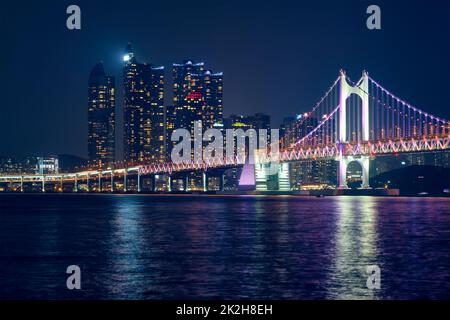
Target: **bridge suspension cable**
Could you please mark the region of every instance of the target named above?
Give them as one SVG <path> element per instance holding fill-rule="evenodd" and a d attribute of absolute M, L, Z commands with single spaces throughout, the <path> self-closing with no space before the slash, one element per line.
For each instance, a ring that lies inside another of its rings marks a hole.
<path fill-rule="evenodd" d="M 368 77 L 370 82 L 368 95 L 372 103 L 370 107 L 371 127 L 370 136 L 371 140 L 404 139 L 411 138 L 419 138 L 437 136 L 444 136 L 450 134 L 450 122 L 446 120 L 427 113 L 397 97 L 370 77 Z M 348 81 L 354 85 L 354 83 L 351 79 L 347 78 Z M 359 86 L 359 90 L 364 91 Z"/>
<path fill-rule="evenodd" d="M 298 115 L 297 119 L 287 128 L 280 140 L 281 147 L 284 149 L 288 149 L 297 145 L 298 140 L 304 137 L 323 121 L 321 121 L 329 116 L 337 105 L 339 100 L 339 94 L 337 89 L 340 78 L 338 77 L 331 86 L 321 98 L 314 106 L 311 111 Z M 322 142 L 328 141 L 331 143 L 335 138 L 335 134 L 332 128 L 326 128 L 327 130 L 320 131 L 320 136 L 315 137 Z"/>

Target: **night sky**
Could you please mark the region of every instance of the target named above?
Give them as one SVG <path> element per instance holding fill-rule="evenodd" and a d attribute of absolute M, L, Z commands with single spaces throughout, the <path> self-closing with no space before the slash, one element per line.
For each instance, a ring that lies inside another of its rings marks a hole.
<path fill-rule="evenodd" d="M 280 0 L 250 1 L 178 1 L 143 1 L 127 0 L 55 1 L 41 0 L 4 2 L 0 11 L 0 29 L 2 44 L 0 56 L 0 156 L 42 155 L 63 153 L 87 156 L 87 82 L 90 69 L 102 59 L 107 73 L 116 76 L 118 111 L 118 142 L 122 141 L 121 79 L 122 55 L 127 42 L 132 42 L 136 56 L 140 61 L 165 66 L 169 90 L 172 64 L 187 58 L 205 62 L 209 69 L 224 72 L 224 114 L 265 112 L 272 116 L 272 126 L 278 126 L 283 117 L 309 110 L 337 77 L 340 68 L 344 68 L 352 79 L 358 79 L 363 69 L 367 69 L 373 78 L 400 97 L 414 105 L 438 116 L 450 119 L 450 1 L 438 0 L 365 1 L 361 0 L 345 1 L 284 1 Z M 382 30 L 373 31 L 366 29 L 366 7 L 371 4 L 379 4 L 382 14 Z M 82 30 L 72 32 L 66 28 L 66 9 L 71 3 L 81 6 Z M 171 93 L 166 95 L 166 104 L 171 104 Z M 122 150 L 120 143 L 118 153 Z"/>

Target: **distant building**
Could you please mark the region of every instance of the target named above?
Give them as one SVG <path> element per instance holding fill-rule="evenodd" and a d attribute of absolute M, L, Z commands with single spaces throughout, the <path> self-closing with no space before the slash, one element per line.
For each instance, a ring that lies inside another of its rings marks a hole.
<path fill-rule="evenodd" d="M 223 120 L 225 130 L 226 129 L 242 129 L 245 131 L 249 129 L 253 129 L 257 130 L 262 129 L 267 129 L 270 134 L 271 125 L 270 116 L 262 113 L 255 113 L 257 114 L 247 116 L 241 115 L 237 115 L 233 114 Z"/>
<path fill-rule="evenodd" d="M 44 157 L 27 157 L 16 159 L 18 158 L 0 158 L 0 173 L 5 174 L 58 174 L 60 171 L 59 164 L 59 160 L 57 156 L 48 156 Z"/>
<path fill-rule="evenodd" d="M 317 118 L 313 117 L 311 113 L 305 113 L 295 116 L 297 117 L 291 117 L 285 118 L 280 128 L 280 136 L 282 139 L 282 147 L 287 147 L 294 143 L 298 141 L 312 131 L 317 126 L 319 122 Z"/>
<path fill-rule="evenodd" d="M 111 163 L 115 160 L 115 82 L 114 77 L 105 75 L 103 63 L 99 62 L 92 70 L 89 77 L 88 88 L 88 156 L 90 164 L 99 165 Z"/>
<path fill-rule="evenodd" d="M 253 123 L 254 128 L 257 130 L 264 129 L 268 130 L 268 131 L 270 135 L 271 123 L 270 116 L 266 114 L 262 113 L 256 113 L 251 117 L 250 118 L 250 122 Z"/>
<path fill-rule="evenodd" d="M 263 129 L 267 129 L 267 143 L 270 143 L 270 116 L 262 113 L 257 113 L 254 115 L 245 116 L 243 115 L 239 115 L 231 114 L 228 118 L 224 118 L 224 129 L 232 129 L 236 130 L 240 129 L 245 132 L 250 129 L 254 129 L 256 132 L 256 136 L 258 139 L 258 143 L 260 143 L 259 138 L 258 130 Z M 239 150 L 235 150 L 236 153 L 240 153 L 244 151 L 248 153 L 248 145 L 246 142 L 245 149 L 241 148 Z"/>
<path fill-rule="evenodd" d="M 337 175 L 338 163 L 333 159 L 326 160 L 306 160 L 290 163 L 290 173 L 291 185 L 294 190 L 307 189 L 318 189 L 322 188 L 333 187 L 337 185 Z M 280 127 L 281 148 L 287 148 L 306 136 L 317 126 L 319 122 L 317 118 L 313 117 L 311 113 L 305 113 L 292 117 L 285 117 Z"/>
<path fill-rule="evenodd" d="M 130 44 L 127 45 L 123 59 L 124 61 L 123 83 L 124 81 L 124 97 L 123 101 L 124 113 L 124 159 L 128 162 L 144 162 L 153 163 L 165 161 L 165 134 L 164 111 L 164 67 L 152 67 L 152 65 L 139 63 L 135 57 L 132 48 Z"/>
<path fill-rule="evenodd" d="M 33 174 L 36 172 L 37 158 L 35 157 L 27 157 L 19 159 L 15 158 L 6 157 L 4 158 L 0 158 L 0 173 L 5 174 L 16 174 L 20 173 Z"/>
<path fill-rule="evenodd" d="M 292 124 L 296 121 L 296 118 L 294 117 L 288 116 L 290 117 L 284 117 L 282 122 L 280 126 L 280 132 L 279 130 L 280 137 L 283 137 L 288 134 L 290 129 L 291 129 Z"/>
<path fill-rule="evenodd" d="M 54 156 L 50 156 L 48 157 L 37 157 L 36 173 L 39 174 L 58 174 L 59 172 L 59 162 L 58 157 Z"/>
<path fill-rule="evenodd" d="M 289 167 L 290 169 L 290 173 L 291 185 L 294 190 L 298 190 L 310 188 L 313 189 L 317 189 L 329 187 L 333 187 L 337 185 L 337 176 L 338 162 L 333 159 L 327 160 L 306 160 L 295 162 L 291 162 Z"/>
<path fill-rule="evenodd" d="M 409 153 L 394 155 L 388 155 L 381 157 L 375 157 L 371 162 L 371 170 L 370 175 L 371 177 L 403 167 L 406 167 L 415 165 L 424 166 L 422 165 L 445 167 L 447 168 L 450 167 L 450 151 L 443 150 L 445 151 L 422 152 L 416 153 Z"/>
<path fill-rule="evenodd" d="M 439 166 L 447 168 L 450 168 L 450 151 L 440 151 L 442 152 L 437 152 L 433 153 L 433 163 L 435 166 Z"/>
<path fill-rule="evenodd" d="M 252 123 L 248 117 L 241 115 L 234 115 L 234 114 L 229 116 L 229 117 L 224 119 L 224 128 L 227 129 L 241 129 L 245 131 L 249 129 L 254 129 L 254 124 Z"/>

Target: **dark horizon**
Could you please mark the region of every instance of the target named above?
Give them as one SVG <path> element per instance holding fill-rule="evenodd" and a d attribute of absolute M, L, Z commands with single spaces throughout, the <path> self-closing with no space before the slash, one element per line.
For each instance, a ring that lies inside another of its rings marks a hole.
<path fill-rule="evenodd" d="M 224 115 L 266 113 L 272 117 L 272 127 L 278 127 L 283 117 L 307 111 L 317 102 L 338 75 L 339 69 L 344 68 L 352 79 L 358 79 L 363 69 L 393 92 L 410 103 L 437 116 L 450 119 L 450 108 L 440 101 L 450 101 L 447 74 L 450 70 L 450 46 L 448 39 L 450 32 L 450 2 L 433 5 L 425 1 L 378 1 L 382 14 L 382 30 L 370 31 L 365 27 L 367 1 L 346 1 L 346 5 L 324 1 L 305 4 L 289 1 L 258 3 L 254 1 L 221 1 L 213 3 L 198 0 L 195 4 L 132 1 L 124 2 L 113 1 L 77 2 L 81 9 L 82 30 L 70 32 L 65 26 L 67 6 L 71 4 L 65 1 L 55 5 L 50 3 L 10 4 L 0 15 L 4 47 L 1 54 L 3 76 L 0 81 L 3 101 L 0 111 L 0 155 L 15 157 L 29 155 L 70 154 L 87 157 L 87 85 L 89 73 L 96 63 L 103 60 L 106 74 L 116 77 L 117 148 L 116 157 L 120 159 L 122 154 L 122 57 L 126 43 L 131 42 L 138 60 L 166 68 L 166 88 L 165 105 L 171 105 L 171 64 L 187 59 L 204 62 L 208 69 L 224 72 Z"/>

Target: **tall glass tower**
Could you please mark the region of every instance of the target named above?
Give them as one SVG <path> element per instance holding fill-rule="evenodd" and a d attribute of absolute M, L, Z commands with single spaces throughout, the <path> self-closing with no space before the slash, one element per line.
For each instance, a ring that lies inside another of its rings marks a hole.
<path fill-rule="evenodd" d="M 90 164 L 101 166 L 109 164 L 115 160 L 115 81 L 114 77 L 105 75 L 103 63 L 101 62 L 94 66 L 90 74 L 88 84 L 88 155 Z"/>
<path fill-rule="evenodd" d="M 139 63 L 135 57 L 130 44 L 128 44 L 123 58 L 124 66 L 123 78 L 124 86 L 124 97 L 123 101 L 124 111 L 124 160 L 130 163 L 156 163 L 165 161 L 164 106 L 164 67 L 153 67 L 152 65 L 144 63 Z"/>
<path fill-rule="evenodd" d="M 204 128 L 207 129 L 212 128 L 218 125 L 223 125 L 223 72 L 214 73 L 209 70 L 207 70 L 200 74 L 192 75 L 198 80 L 194 82 L 199 84 L 198 92 L 201 92 L 202 96 L 202 123 Z"/>
<path fill-rule="evenodd" d="M 173 104 L 176 117 L 175 129 L 182 128 L 190 130 L 192 135 L 194 121 L 201 120 L 202 114 L 201 112 L 203 96 L 202 96 L 200 80 L 196 75 L 203 73 L 204 67 L 204 62 L 195 63 L 191 60 L 184 60 L 182 64 L 174 63 L 172 72 L 173 82 Z"/>
<path fill-rule="evenodd" d="M 203 62 L 197 63 L 191 60 L 185 60 L 181 63 L 174 63 L 172 67 L 173 87 L 173 106 L 167 108 L 167 119 L 173 119 L 168 127 L 166 141 L 167 139 L 167 151 L 169 155 L 173 144 L 170 140 L 173 129 L 177 129 L 181 128 L 189 130 L 193 136 L 194 121 L 202 120 L 203 130 L 212 128 L 216 125 L 223 126 L 223 73 L 214 73 L 209 70 L 205 70 L 205 66 Z"/>

